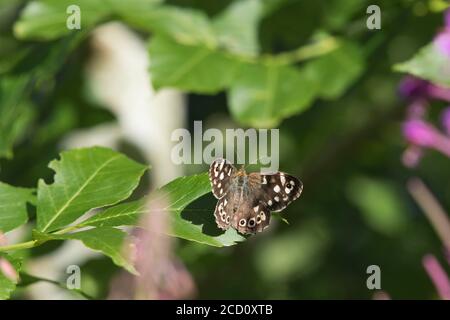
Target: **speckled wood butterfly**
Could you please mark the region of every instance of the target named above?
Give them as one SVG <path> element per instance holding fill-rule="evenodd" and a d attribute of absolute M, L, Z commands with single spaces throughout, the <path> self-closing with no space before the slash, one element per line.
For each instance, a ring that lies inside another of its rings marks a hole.
<path fill-rule="evenodd" d="M 270 219 L 270 211 L 277 212 L 282 210 L 299 197 L 303 189 L 303 185 L 300 180 L 290 175 L 280 172 L 269 174 L 251 173 L 247 174 L 243 168 L 238 171 L 228 160 L 219 158 L 215 160 L 211 165 L 209 171 L 209 175 L 214 196 L 218 199 L 214 214 L 218 227 L 224 230 L 228 229 L 230 226 L 243 234 L 249 234 L 263 231 L 269 225 Z"/>

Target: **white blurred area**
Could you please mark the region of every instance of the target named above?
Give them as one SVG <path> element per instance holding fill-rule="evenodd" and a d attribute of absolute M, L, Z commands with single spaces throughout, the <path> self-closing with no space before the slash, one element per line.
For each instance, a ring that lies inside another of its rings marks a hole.
<path fill-rule="evenodd" d="M 63 138 L 62 149 L 99 145 L 116 148 L 120 140 L 125 140 L 137 147 L 152 167 L 150 174 L 152 188 L 158 187 L 182 174 L 180 166 L 174 165 L 170 158 L 170 150 L 172 146 L 170 139 L 172 130 L 185 126 L 185 102 L 183 94 L 174 90 L 163 90 L 156 92 L 152 89 L 149 72 L 149 59 L 145 44 L 136 34 L 121 23 L 113 22 L 98 27 L 91 35 L 92 55 L 86 66 L 86 80 L 91 92 L 99 104 L 110 110 L 116 115 L 117 122 L 101 125 L 84 130 L 74 131 L 68 136 Z M 66 268 L 70 264 L 80 265 L 97 254 L 89 250 L 77 241 L 67 241 L 59 248 L 49 254 L 30 261 L 28 268 L 29 273 L 39 275 L 40 277 L 64 281 L 67 277 Z M 28 288 L 27 296 L 32 299 L 73 299 L 78 297 L 51 284 L 39 283 Z"/>

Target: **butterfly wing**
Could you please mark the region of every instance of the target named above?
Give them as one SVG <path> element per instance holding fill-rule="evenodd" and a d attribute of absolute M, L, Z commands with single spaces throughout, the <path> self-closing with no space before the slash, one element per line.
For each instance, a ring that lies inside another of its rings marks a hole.
<path fill-rule="evenodd" d="M 209 171 L 209 176 L 212 189 L 212 192 L 217 199 L 223 198 L 226 194 L 228 190 L 231 183 L 232 178 L 236 171 L 235 167 L 231 164 L 228 160 L 220 158 L 211 163 Z"/>
<path fill-rule="evenodd" d="M 230 205 L 230 201 L 227 196 L 225 196 L 218 200 L 215 210 L 214 214 L 216 223 L 219 228 L 225 230 L 229 228 L 232 216 L 232 206 Z"/>
<path fill-rule="evenodd" d="M 282 210 L 299 197 L 303 189 L 303 185 L 301 181 L 295 177 L 282 172 L 276 172 L 278 173 L 270 174 L 250 173 L 249 175 L 251 180 L 259 180 L 261 189 L 259 197 L 269 210 L 274 212 L 278 212 Z"/>
<path fill-rule="evenodd" d="M 236 213 L 232 215 L 231 222 L 231 226 L 239 232 L 243 234 L 253 234 L 257 232 L 262 232 L 269 225 L 270 221 L 270 211 L 264 203 L 259 201 L 255 196 L 252 201 L 247 201 L 242 203 L 239 207 Z"/>

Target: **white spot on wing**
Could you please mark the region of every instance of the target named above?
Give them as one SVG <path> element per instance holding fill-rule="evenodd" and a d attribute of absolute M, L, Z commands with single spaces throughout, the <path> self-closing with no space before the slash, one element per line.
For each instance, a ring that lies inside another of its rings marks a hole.
<path fill-rule="evenodd" d="M 276 193 L 279 193 L 281 189 L 280 188 L 277 184 L 273 189 Z"/>

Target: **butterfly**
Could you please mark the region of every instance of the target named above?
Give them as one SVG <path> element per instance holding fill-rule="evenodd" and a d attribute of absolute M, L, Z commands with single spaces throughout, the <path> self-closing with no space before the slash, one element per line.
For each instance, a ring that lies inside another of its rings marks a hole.
<path fill-rule="evenodd" d="M 282 172 L 277 172 L 273 174 L 261 174 L 256 172 L 247 174 L 244 168 L 238 170 L 226 159 L 218 158 L 210 164 L 209 175 L 213 194 L 218 200 L 214 214 L 216 222 L 219 228 L 226 230 L 231 227 L 243 234 L 251 234 L 262 231 L 268 227 L 271 216 L 271 212 L 277 212 L 281 211 L 300 196 L 303 189 L 303 185 L 301 181 L 295 177 Z"/>

